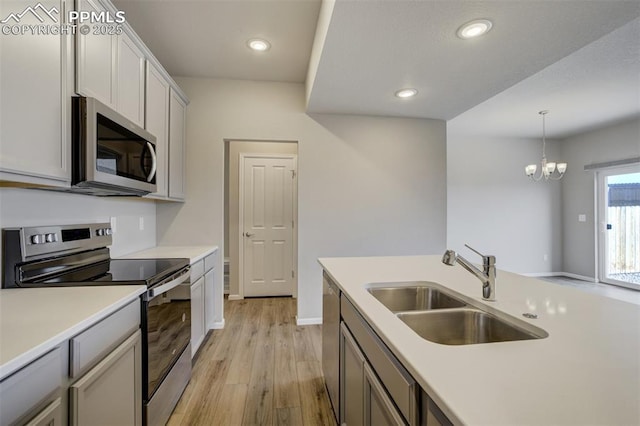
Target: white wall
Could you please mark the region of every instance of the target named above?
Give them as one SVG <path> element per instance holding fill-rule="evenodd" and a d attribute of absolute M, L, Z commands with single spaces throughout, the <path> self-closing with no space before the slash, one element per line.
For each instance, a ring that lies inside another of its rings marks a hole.
<path fill-rule="evenodd" d="M 156 207 L 153 201 L 134 198 L 104 198 L 82 195 L 7 187 L 1 187 L 0 192 L 0 228 L 28 226 L 109 222 L 111 217 L 116 217 L 116 229 L 110 254 L 114 257 L 155 246 L 156 242 Z M 142 216 L 144 223 L 144 230 L 139 230 L 139 221 Z"/>
<path fill-rule="evenodd" d="M 595 264 L 596 266 L 594 220 L 595 212 L 594 181 L 594 173 L 584 171 L 585 165 L 625 159 L 636 157 L 640 157 L 640 119 L 636 118 L 631 120 L 565 139 L 561 144 L 561 150 L 564 160 L 568 162 L 569 167 L 562 182 L 564 195 L 563 200 L 563 271 L 587 277 L 595 278 Z M 578 214 L 586 214 L 587 222 L 578 222 Z"/>
<path fill-rule="evenodd" d="M 305 90 L 302 84 L 184 78 L 175 78 L 191 100 L 187 114 L 187 203 L 179 205 L 158 204 L 158 239 L 160 244 L 223 244 L 224 189 L 224 140 L 281 140 L 298 141 L 299 165 L 298 189 L 299 193 L 298 318 L 303 321 L 321 318 L 321 270 L 316 259 L 324 256 L 430 254 L 443 252 L 445 245 L 446 167 L 445 156 L 446 130 L 444 121 L 435 120 L 326 115 L 309 116 L 305 112 Z"/>
<path fill-rule="evenodd" d="M 561 221 L 561 182 L 533 182 L 523 174 L 526 164 L 537 163 L 541 160 L 541 141 L 537 139 L 504 139 L 470 136 L 462 129 L 456 129 L 455 122 L 448 124 L 447 157 L 447 246 L 461 253 L 470 260 L 478 262 L 480 258 L 464 247 L 465 242 L 483 253 L 496 255 L 498 268 L 520 273 L 541 273 L 559 271 L 562 266 Z M 547 156 L 550 161 L 558 158 L 558 142 L 547 141 Z M 569 162 L 570 169 L 575 167 Z"/>

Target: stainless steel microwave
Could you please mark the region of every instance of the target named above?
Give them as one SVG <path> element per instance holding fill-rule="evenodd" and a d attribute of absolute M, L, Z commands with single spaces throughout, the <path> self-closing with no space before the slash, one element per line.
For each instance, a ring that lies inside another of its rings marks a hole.
<path fill-rule="evenodd" d="M 157 140 L 153 135 L 94 98 L 72 97 L 72 160 L 71 191 L 100 196 L 142 196 L 156 191 L 156 171 L 157 165 L 155 144 Z"/>

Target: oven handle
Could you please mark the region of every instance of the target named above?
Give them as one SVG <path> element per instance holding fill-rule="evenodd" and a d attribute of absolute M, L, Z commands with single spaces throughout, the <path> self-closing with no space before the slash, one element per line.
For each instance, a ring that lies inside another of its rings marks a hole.
<path fill-rule="evenodd" d="M 173 280 L 151 289 L 147 293 L 147 300 L 151 300 L 158 295 L 166 292 L 176 287 L 181 284 L 189 278 L 190 274 L 189 267 L 187 267 L 186 270 Z"/>

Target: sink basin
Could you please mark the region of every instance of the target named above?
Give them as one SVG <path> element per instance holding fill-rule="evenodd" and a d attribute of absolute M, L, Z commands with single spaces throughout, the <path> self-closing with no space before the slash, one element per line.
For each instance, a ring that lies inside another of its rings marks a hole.
<path fill-rule="evenodd" d="M 463 345 L 537 339 L 547 337 L 547 333 L 542 330 L 535 332 L 527 330 L 508 321 L 486 312 L 470 308 L 463 308 L 441 311 L 405 312 L 396 315 L 421 337 L 432 342 L 449 345 Z"/>
<path fill-rule="evenodd" d="M 422 285 L 418 285 L 397 287 L 376 287 L 367 289 L 372 295 L 386 307 L 393 312 L 442 309 L 455 308 L 466 306 L 465 303 L 443 292 L 436 288 L 426 283 Z"/>

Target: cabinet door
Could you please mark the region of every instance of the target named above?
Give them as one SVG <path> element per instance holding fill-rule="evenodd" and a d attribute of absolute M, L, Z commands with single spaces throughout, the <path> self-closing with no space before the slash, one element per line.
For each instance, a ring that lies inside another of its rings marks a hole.
<path fill-rule="evenodd" d="M 169 138 L 169 198 L 180 200 L 184 200 L 185 194 L 185 125 L 186 105 L 173 89 L 170 92 L 170 115 Z"/>
<path fill-rule="evenodd" d="M 118 36 L 89 33 L 85 35 L 77 31 L 76 36 L 76 92 L 81 95 L 95 98 L 116 110 L 117 108 L 116 102 L 117 72 L 116 66 L 117 62 L 117 54 Z M 107 11 L 97 0 L 77 0 L 77 10 L 98 13 Z"/>
<path fill-rule="evenodd" d="M 215 281 L 214 270 L 212 269 L 205 274 L 204 293 L 204 309 L 206 330 L 212 329 L 215 321 L 215 311 L 214 307 L 215 299 Z"/>
<path fill-rule="evenodd" d="M 50 404 L 44 409 L 35 417 L 25 424 L 25 426 L 62 426 L 62 417 L 61 398 L 58 398 Z"/>
<path fill-rule="evenodd" d="M 146 60 L 144 54 L 127 33 L 124 32 L 117 36 L 118 40 L 117 57 L 117 111 L 121 114 L 140 126 L 144 127 L 145 78 L 145 66 Z"/>
<path fill-rule="evenodd" d="M 167 189 L 168 183 L 168 141 L 169 119 L 169 96 L 170 88 L 169 84 L 158 70 L 151 62 L 147 62 L 146 77 L 146 99 L 145 128 L 156 137 L 156 145 L 157 167 L 156 177 L 157 191 L 151 196 L 167 197 L 168 193 Z"/>
<path fill-rule="evenodd" d="M 70 425 L 75 426 L 100 424 L 107 425 L 142 425 L 142 380 L 141 357 L 141 332 L 138 330 L 85 375 L 70 387 Z"/>
<path fill-rule="evenodd" d="M 340 425 L 355 426 L 364 424 L 364 369 L 365 359 L 351 334 L 343 322 L 341 325 L 340 344 Z"/>
<path fill-rule="evenodd" d="M 404 426 L 406 424 L 401 415 L 387 394 L 384 388 L 375 375 L 367 363 L 364 363 L 364 379 L 365 383 L 364 390 L 364 425 L 369 426 L 391 426 L 389 425 Z"/>
<path fill-rule="evenodd" d="M 56 400 L 60 396 L 61 381 L 63 374 L 64 357 L 61 348 L 57 347 L 24 367 L 4 380 L 0 381 L 0 425 L 14 425 L 34 417 L 44 408 Z"/>
<path fill-rule="evenodd" d="M 204 285 L 205 277 L 200 277 L 191 287 L 191 342 L 192 358 L 196 354 L 199 347 L 204 339 L 205 334 L 204 311 Z"/>
<path fill-rule="evenodd" d="M 41 183 L 62 185 L 70 180 L 70 148 L 68 142 L 69 131 L 70 95 L 67 91 L 67 68 L 72 39 L 70 35 L 54 35 L 32 34 L 28 33 L 19 35 L 0 35 L 0 109 L 1 113 L 0 136 L 0 179 L 28 183 Z M 0 4 L 0 17 L 21 14 L 30 3 L 22 1 L 2 0 Z M 64 12 L 69 6 L 65 0 L 44 0 L 37 4 L 48 10 L 56 9 L 53 16 L 59 18 L 59 23 L 64 24 L 66 19 Z M 29 25 L 54 25 L 54 21 L 44 15 L 45 22 L 40 22 L 34 14 L 27 13 L 20 18 L 18 26 L 25 28 Z M 15 22 L 10 20 L 6 28 Z"/>
<path fill-rule="evenodd" d="M 421 408 L 420 425 L 423 426 L 452 426 L 452 423 L 435 403 L 422 389 L 421 394 L 421 399 L 420 404 Z"/>

